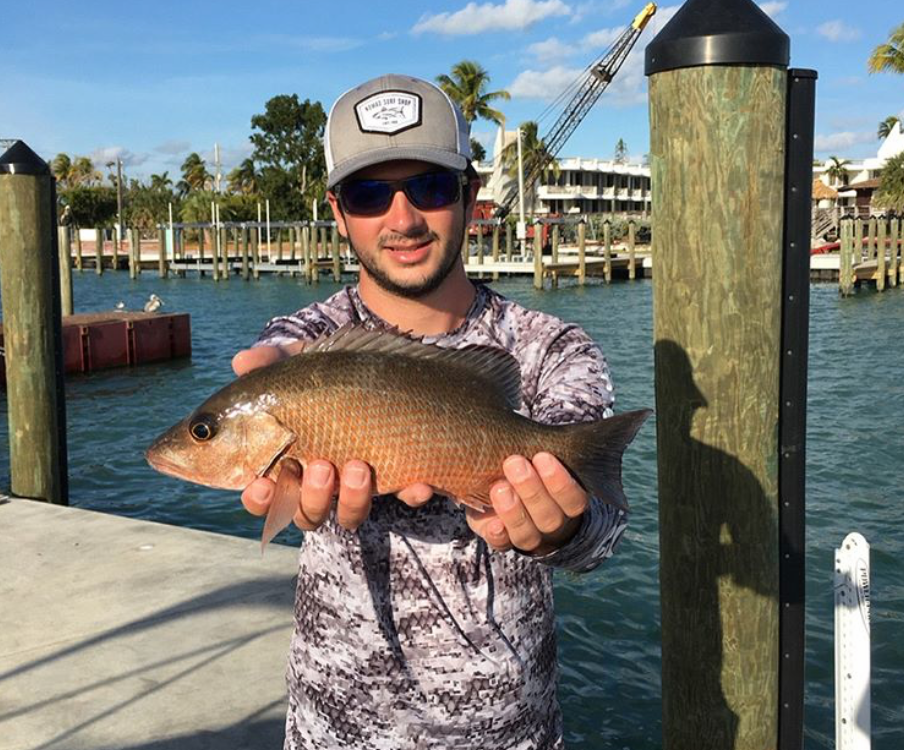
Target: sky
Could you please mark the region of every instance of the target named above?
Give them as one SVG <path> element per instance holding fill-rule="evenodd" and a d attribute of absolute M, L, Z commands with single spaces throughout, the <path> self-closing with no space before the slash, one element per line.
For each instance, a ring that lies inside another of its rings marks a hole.
<path fill-rule="evenodd" d="M 342 92 L 381 73 L 404 73 L 432 80 L 465 58 L 479 62 L 491 75 L 490 90 L 507 89 L 512 97 L 498 104 L 510 128 L 534 118 L 594 60 L 601 55 L 644 5 L 644 0 L 434 0 L 382 2 L 311 2 L 307 0 L 258 0 L 253 3 L 160 0 L 152 3 L 92 0 L 79 3 L 38 0 L 0 5 L 4 41 L 0 53 L 0 138 L 20 138 L 48 161 L 59 152 L 92 156 L 99 168 L 119 155 L 128 176 L 141 179 L 165 171 L 175 178 L 186 155 L 195 150 L 212 163 L 214 144 L 219 143 L 224 174 L 250 154 L 251 119 L 275 95 L 296 93 L 300 98 L 320 101 L 326 110 Z M 878 122 L 893 114 L 904 120 L 904 75 L 867 73 L 866 58 L 904 18 L 902 0 L 863 0 L 854 6 L 840 0 L 776 0 L 758 3 L 791 38 L 791 66 L 818 70 L 815 156 L 856 159 L 876 155 Z M 611 158 L 618 138 L 624 139 L 632 159 L 640 161 L 649 148 L 647 86 L 643 71 L 643 49 L 681 5 L 664 2 L 614 81 L 560 152 L 560 156 Z M 495 124 L 477 120 L 471 130 L 492 157 Z M 541 136 L 555 119 L 541 121 Z"/>

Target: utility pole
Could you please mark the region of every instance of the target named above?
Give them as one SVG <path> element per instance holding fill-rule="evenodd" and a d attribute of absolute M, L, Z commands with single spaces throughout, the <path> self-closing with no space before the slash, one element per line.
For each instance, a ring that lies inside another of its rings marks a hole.
<path fill-rule="evenodd" d="M 517 225 L 516 236 L 521 242 L 522 255 L 526 254 L 526 233 L 525 214 L 524 191 L 523 157 L 522 154 L 522 131 L 519 126 L 517 133 L 518 180 L 519 200 L 519 220 Z"/>
<path fill-rule="evenodd" d="M 215 193 L 221 193 L 221 170 L 220 153 L 218 143 L 215 143 L 214 153 L 215 157 Z"/>
<path fill-rule="evenodd" d="M 122 212 L 123 202 L 122 175 L 122 160 L 118 156 L 116 160 L 117 172 L 117 243 L 122 244 L 123 232 Z"/>

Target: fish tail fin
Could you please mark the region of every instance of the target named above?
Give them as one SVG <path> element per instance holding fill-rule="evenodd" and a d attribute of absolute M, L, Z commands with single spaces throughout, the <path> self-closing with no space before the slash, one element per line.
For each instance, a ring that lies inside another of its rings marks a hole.
<path fill-rule="evenodd" d="M 572 445 L 569 457 L 568 466 L 588 493 L 625 510 L 628 506 L 621 479 L 622 455 L 648 417 L 652 414 L 652 410 L 644 409 L 620 414 L 596 422 L 572 425 L 567 428 Z"/>
<path fill-rule="evenodd" d="M 268 509 L 261 540 L 261 552 L 263 553 L 267 545 L 275 536 L 289 525 L 300 508 L 301 490 L 300 481 L 302 473 L 300 464 L 295 459 L 287 458 L 281 462 L 273 498 Z"/>

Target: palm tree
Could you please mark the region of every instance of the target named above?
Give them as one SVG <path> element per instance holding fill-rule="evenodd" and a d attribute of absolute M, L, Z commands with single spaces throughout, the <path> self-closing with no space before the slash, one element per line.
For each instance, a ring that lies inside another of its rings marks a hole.
<path fill-rule="evenodd" d="M 894 128 L 895 124 L 899 123 L 899 118 L 894 115 L 887 117 L 879 123 L 877 135 L 880 140 L 888 137 L 888 136 Z"/>
<path fill-rule="evenodd" d="M 51 166 L 51 170 L 61 187 L 67 187 L 71 178 L 72 164 L 72 160 L 66 153 L 59 153 L 52 161 Z"/>
<path fill-rule="evenodd" d="M 836 184 L 840 183 L 846 186 L 848 182 L 848 175 L 846 167 L 850 162 L 845 159 L 840 159 L 836 156 L 830 156 L 831 163 L 826 171 L 826 173 L 830 180 Z"/>
<path fill-rule="evenodd" d="M 227 177 L 229 190 L 232 192 L 247 195 L 252 195 L 258 192 L 259 176 L 255 168 L 254 161 L 250 158 L 246 158 L 241 164 L 231 171 Z"/>
<path fill-rule="evenodd" d="M 150 179 L 150 189 L 157 191 L 168 191 L 173 185 L 172 181 L 168 176 L 168 171 L 165 171 L 161 174 L 151 174 Z"/>
<path fill-rule="evenodd" d="M 180 191 L 188 192 L 209 189 L 213 178 L 206 168 L 205 161 L 195 152 L 191 152 L 181 166 L 183 179 L 179 184 Z"/>
<path fill-rule="evenodd" d="M 498 99 L 509 100 L 511 95 L 505 90 L 486 92 L 489 81 L 489 73 L 475 61 L 463 60 L 451 68 L 451 76 L 444 74 L 437 76 L 436 80 L 442 90 L 459 105 L 466 121 L 470 124 L 478 118 L 488 120 L 502 126 L 506 120 L 504 114 L 490 106 L 490 102 Z"/>
<path fill-rule="evenodd" d="M 557 179 L 561 172 L 558 163 L 549 152 L 545 143 L 538 135 L 538 124 L 534 121 L 527 121 L 520 125 L 523 169 L 525 180 L 529 180 L 529 175 L 536 172 L 536 165 L 543 164 L 540 173 L 544 180 L 551 174 Z M 517 178 L 518 174 L 518 145 L 516 141 L 504 147 L 502 155 L 503 163 L 510 177 Z M 537 185 L 536 179 L 532 184 L 525 184 L 527 203 L 532 206 Z"/>
<path fill-rule="evenodd" d="M 103 177 L 101 173 L 95 169 L 93 162 L 89 157 L 77 157 L 73 161 L 70 169 L 69 182 L 74 185 L 92 185 L 96 182 L 100 182 Z"/>
<path fill-rule="evenodd" d="M 875 205 L 888 209 L 892 209 L 899 213 L 904 211 L 904 151 L 887 160 L 882 170 L 880 186 L 873 199 Z"/>
<path fill-rule="evenodd" d="M 471 137 L 470 142 L 472 158 L 473 162 L 483 162 L 486 158 L 486 150 L 481 142 Z"/>
<path fill-rule="evenodd" d="M 870 73 L 874 73 L 886 71 L 904 75 L 904 22 L 896 28 L 892 30 L 886 43 L 877 46 L 868 59 L 867 64 Z"/>

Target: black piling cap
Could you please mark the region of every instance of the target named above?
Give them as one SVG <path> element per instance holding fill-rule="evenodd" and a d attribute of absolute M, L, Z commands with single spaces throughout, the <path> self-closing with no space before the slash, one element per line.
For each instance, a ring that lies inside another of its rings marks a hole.
<path fill-rule="evenodd" d="M 645 73 L 649 75 L 672 69 L 713 65 L 735 65 L 788 66 L 790 57 L 789 37 L 751 0 L 688 0 L 646 48 Z"/>
<path fill-rule="evenodd" d="M 9 149 L 0 156 L 0 174 L 12 174 L 45 175 L 51 173 L 48 164 L 43 160 L 22 141 L 18 139 Z"/>

